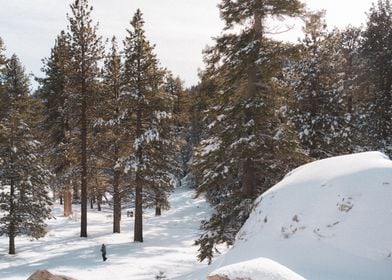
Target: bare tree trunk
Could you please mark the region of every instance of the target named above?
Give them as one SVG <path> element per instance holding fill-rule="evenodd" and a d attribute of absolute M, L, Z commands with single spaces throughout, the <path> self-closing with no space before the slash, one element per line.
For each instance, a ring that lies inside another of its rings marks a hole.
<path fill-rule="evenodd" d="M 158 204 L 157 203 L 155 210 L 155 216 L 161 216 L 161 206 Z"/>
<path fill-rule="evenodd" d="M 138 162 L 138 168 L 136 172 L 135 201 L 135 211 L 134 234 L 134 242 L 143 242 L 143 228 L 142 205 L 142 180 L 141 176 L 142 154 L 142 150 L 141 143 L 138 143 L 136 154 Z M 136 136 L 139 141 L 142 131 L 142 113 L 141 108 L 138 108 L 137 113 Z"/>
<path fill-rule="evenodd" d="M 113 186 L 113 233 L 120 233 L 121 212 L 121 199 L 119 187 L 120 171 L 116 170 L 114 171 Z"/>
<path fill-rule="evenodd" d="M 64 197 L 64 216 L 67 217 L 71 215 L 73 211 L 72 210 L 72 194 L 70 190 L 66 190 L 63 195 Z"/>
<path fill-rule="evenodd" d="M 155 203 L 155 216 L 161 216 L 161 196 L 158 194 L 156 194 Z"/>
<path fill-rule="evenodd" d="M 11 218 L 9 225 L 8 231 L 9 241 L 9 254 L 14 254 L 16 253 L 15 248 L 15 226 L 13 218 Z M 11 217 L 14 215 L 15 209 L 14 201 L 15 193 L 15 188 L 13 179 L 11 179 L 10 186 L 10 215 Z M 12 157 L 11 155 L 11 160 L 13 164 L 13 161 Z"/>
<path fill-rule="evenodd" d="M 85 81 L 83 78 L 82 83 L 82 98 L 81 133 L 81 192 L 81 230 L 80 237 L 87 237 L 87 178 L 87 98 L 87 94 L 85 85 Z"/>
<path fill-rule="evenodd" d="M 100 192 L 99 191 L 97 198 L 97 209 L 98 211 L 102 211 L 101 207 L 102 201 L 102 196 Z"/>
<path fill-rule="evenodd" d="M 15 246 L 15 238 L 14 233 L 15 232 L 11 232 L 11 228 L 13 228 L 13 222 L 12 225 L 10 223 L 10 227 L 9 244 L 9 254 L 13 255 L 14 254 L 16 253 Z M 14 231 L 14 229 L 12 230 Z"/>

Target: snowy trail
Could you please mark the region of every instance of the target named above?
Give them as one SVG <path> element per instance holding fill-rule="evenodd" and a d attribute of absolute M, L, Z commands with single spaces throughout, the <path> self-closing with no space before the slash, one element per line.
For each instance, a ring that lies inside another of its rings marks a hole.
<path fill-rule="evenodd" d="M 26 238 L 17 238 L 16 243 L 17 256 L 11 256 L 7 255 L 8 241 L 7 237 L 0 237 L 0 279 L 15 280 L 24 280 L 35 271 L 39 269 L 47 269 L 52 272 L 73 277 L 79 280 L 87 280 L 91 279 L 100 280 L 113 279 L 151 280 L 162 271 L 168 279 L 191 271 L 196 268 L 205 266 L 205 264 L 198 264 L 196 258 L 198 248 L 192 245 L 199 234 L 200 221 L 209 216 L 210 209 L 204 199 L 193 199 L 194 190 L 179 188 L 170 196 L 171 209 L 163 212 L 161 217 L 155 217 L 151 211 L 147 211 L 144 217 L 144 243 L 133 243 L 133 218 L 127 218 L 124 210 L 121 227 L 122 234 L 112 234 L 112 216 L 109 209 L 105 209 L 100 213 L 93 209 L 88 212 L 88 238 L 84 239 L 79 237 L 80 220 L 61 217 L 61 208 L 57 207 L 53 210 L 56 219 L 49 222 L 49 232 L 46 237 L 37 241 L 31 241 Z M 107 245 L 107 262 L 102 262 L 99 249 L 102 242 Z"/>

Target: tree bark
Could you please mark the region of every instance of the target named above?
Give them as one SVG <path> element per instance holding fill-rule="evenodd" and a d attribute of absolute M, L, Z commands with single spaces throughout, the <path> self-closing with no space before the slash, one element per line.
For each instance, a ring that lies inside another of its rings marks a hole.
<path fill-rule="evenodd" d="M 101 207 L 102 201 L 102 196 L 99 192 L 97 198 L 97 209 L 98 211 L 102 211 Z"/>
<path fill-rule="evenodd" d="M 160 205 L 156 205 L 155 212 L 155 216 L 161 216 L 161 209 Z"/>
<path fill-rule="evenodd" d="M 142 161 L 142 150 L 141 143 L 138 143 L 136 154 L 138 162 L 138 167 L 136 172 L 135 189 L 135 211 L 134 234 L 134 242 L 143 242 L 143 235 L 142 200 L 142 188 L 143 190 L 142 183 L 141 173 Z M 140 106 L 137 111 L 136 135 L 137 140 L 140 140 L 142 132 L 142 112 Z"/>
<path fill-rule="evenodd" d="M 15 180 L 11 179 L 10 186 L 10 213 L 11 219 L 9 225 L 8 236 L 9 234 L 9 254 L 15 254 L 15 226 L 14 217 L 15 207 L 14 202 L 15 190 L 14 181 Z M 13 160 L 11 160 L 12 162 L 13 164 Z M 11 158 L 13 158 L 12 155 Z"/>
<path fill-rule="evenodd" d="M 81 174 L 81 230 L 80 237 L 87 237 L 87 202 L 88 204 L 87 195 L 87 98 L 87 94 L 85 85 L 85 81 L 83 78 L 82 83 L 82 88 L 81 92 L 82 96 L 81 129 L 81 169 L 82 167 Z"/>
<path fill-rule="evenodd" d="M 242 194 L 244 198 L 251 198 L 254 196 L 256 187 L 255 169 L 255 165 L 254 161 L 251 157 L 250 153 L 245 156 L 242 162 Z M 256 95 L 257 91 L 257 71 L 256 66 L 254 60 L 257 57 L 251 57 L 248 68 L 248 78 L 246 96 L 246 100 L 253 100 Z M 263 30 L 261 16 L 255 13 L 253 26 L 254 40 L 259 41 L 260 45 L 262 42 Z M 244 110 L 244 124 L 246 124 L 254 118 L 254 113 L 252 108 L 247 108 L 247 106 Z M 253 129 L 248 127 L 247 136 L 250 136 L 254 134 Z"/>
<path fill-rule="evenodd" d="M 66 190 L 63 195 L 64 199 L 64 216 L 67 217 L 71 215 L 72 213 L 72 194 L 70 190 Z"/>
<path fill-rule="evenodd" d="M 120 233 L 121 212 L 121 199 L 119 187 L 120 171 L 115 169 L 114 173 L 113 184 L 113 233 Z"/>
<path fill-rule="evenodd" d="M 15 245 L 15 238 L 14 233 L 10 233 L 9 238 L 9 254 L 13 255 L 16 254 Z M 13 224 L 11 227 L 11 223 L 10 226 L 10 230 L 11 232 L 11 228 L 12 226 L 13 228 Z"/>
<path fill-rule="evenodd" d="M 161 199 L 159 195 L 156 195 L 155 210 L 155 216 L 161 216 Z"/>

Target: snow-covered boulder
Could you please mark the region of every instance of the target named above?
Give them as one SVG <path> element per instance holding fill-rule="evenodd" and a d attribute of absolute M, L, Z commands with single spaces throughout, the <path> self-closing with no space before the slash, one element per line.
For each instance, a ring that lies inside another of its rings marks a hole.
<path fill-rule="evenodd" d="M 308 279 L 321 280 L 371 279 L 384 280 L 392 280 L 392 161 L 380 152 L 368 152 L 325 159 L 304 165 L 289 173 L 283 180 L 257 199 L 255 208 L 239 233 L 235 244 L 225 255 L 216 260 L 220 267 L 261 257 L 265 257 L 276 261 Z"/>
<path fill-rule="evenodd" d="M 253 260 L 237 263 L 222 267 L 214 271 L 208 276 L 207 280 L 236 280 L 240 279 L 253 280 L 305 280 L 305 279 L 287 268 L 271 260 L 264 258 L 258 258 Z"/>

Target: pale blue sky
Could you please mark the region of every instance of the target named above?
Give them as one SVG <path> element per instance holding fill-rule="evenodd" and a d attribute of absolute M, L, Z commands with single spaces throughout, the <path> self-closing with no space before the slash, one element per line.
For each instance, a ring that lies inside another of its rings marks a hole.
<path fill-rule="evenodd" d="M 89 0 L 94 7 L 93 17 L 100 22 L 100 34 L 105 38 L 115 35 L 121 40 L 125 34 L 125 30 L 129 25 L 129 21 L 137 8 L 141 9 L 145 16 L 147 35 L 156 46 L 156 51 L 163 65 L 178 75 L 189 85 L 197 83 L 197 69 L 203 67 L 202 58 L 202 49 L 212 42 L 211 37 L 218 35 L 223 25 L 219 18 L 219 12 L 216 6 L 220 0 Z M 41 59 L 48 56 L 58 33 L 67 26 L 66 14 L 69 10 L 69 5 L 73 0 L 0 0 L 0 34 L 6 45 L 8 55 L 15 53 L 19 56 L 27 71 L 40 76 Z M 366 21 L 365 11 L 368 11 L 373 1 L 369 0 L 357 0 L 353 1 L 343 0 L 305 0 L 310 9 L 327 9 L 327 21 L 330 27 L 335 26 L 342 27 L 349 24 L 358 25 Z M 300 36 L 298 25 L 297 28 L 291 32 L 281 35 L 280 38 L 294 40 Z"/>

